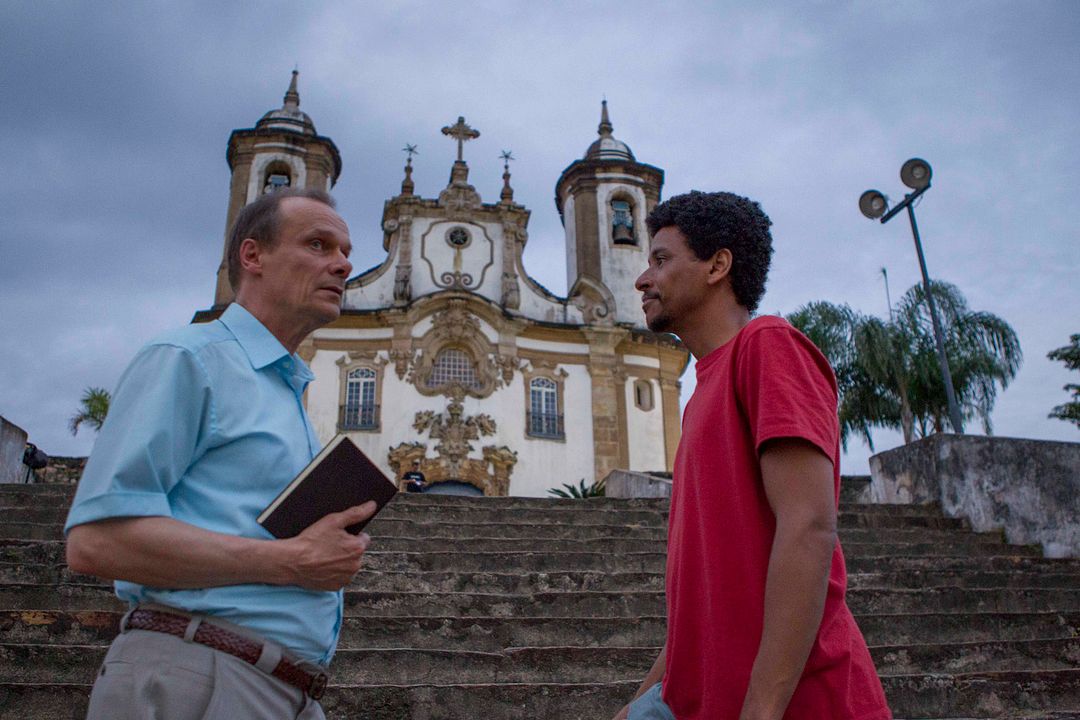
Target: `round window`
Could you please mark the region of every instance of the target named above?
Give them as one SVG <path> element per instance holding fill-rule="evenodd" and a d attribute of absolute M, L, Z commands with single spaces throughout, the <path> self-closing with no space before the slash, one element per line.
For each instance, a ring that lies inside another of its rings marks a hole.
<path fill-rule="evenodd" d="M 465 228 L 459 226 L 450 229 L 446 236 L 446 240 L 452 247 L 460 249 L 469 245 L 471 238 L 468 232 Z"/>

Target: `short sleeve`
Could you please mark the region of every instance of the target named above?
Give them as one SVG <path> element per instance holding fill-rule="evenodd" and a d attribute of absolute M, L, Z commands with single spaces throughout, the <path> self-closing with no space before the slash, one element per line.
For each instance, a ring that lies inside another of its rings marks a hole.
<path fill-rule="evenodd" d="M 739 349 L 736 365 L 736 391 L 748 420 L 757 453 L 768 440 L 780 438 L 802 438 L 817 446 L 836 466 L 838 449 L 837 387 L 834 374 L 826 359 L 810 340 L 792 327 L 773 326 L 760 329 L 749 336 Z"/>
<path fill-rule="evenodd" d="M 65 527 L 65 533 L 74 526 L 108 518 L 144 516 L 172 516 L 167 495 L 192 463 L 205 449 L 212 432 L 213 413 L 211 388 L 208 375 L 196 356 L 185 348 L 161 344 L 145 347 L 134 359 L 122 376 L 111 401 L 109 410 L 79 484 Z"/>

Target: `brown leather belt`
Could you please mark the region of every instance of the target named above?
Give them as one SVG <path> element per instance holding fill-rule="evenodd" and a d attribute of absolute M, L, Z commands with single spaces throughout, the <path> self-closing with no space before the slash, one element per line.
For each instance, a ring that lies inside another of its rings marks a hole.
<path fill-rule="evenodd" d="M 257 667 L 263 652 L 263 644 L 201 618 L 195 618 L 200 621 L 190 639 L 194 642 L 231 655 Z M 122 629 L 133 629 L 159 632 L 185 639 L 193 622 L 191 617 L 139 607 L 131 611 L 127 616 Z M 327 673 L 310 671 L 284 657 L 268 673 L 299 689 L 313 699 L 318 700 L 324 693 L 328 678 Z"/>

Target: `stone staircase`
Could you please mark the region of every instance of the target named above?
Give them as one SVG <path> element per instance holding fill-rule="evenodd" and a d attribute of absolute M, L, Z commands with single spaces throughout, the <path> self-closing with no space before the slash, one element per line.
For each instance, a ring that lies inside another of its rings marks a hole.
<path fill-rule="evenodd" d="M 369 527 L 375 541 L 364 569 L 346 595 L 346 621 L 324 706 L 329 717 L 377 720 L 476 718 L 608 719 L 630 697 L 654 659 L 664 635 L 663 585 L 666 500 L 562 500 L 401 495 Z M 896 718 L 1080 718 L 1080 560 L 1043 560 L 1037 548 L 1006 546 L 999 534 L 976 534 L 931 507 L 843 503 L 840 533 L 849 564 L 849 602 L 866 636 Z M 72 494 L 71 486 L 6 486 L 0 493 L 0 718 L 82 718 L 94 675 L 122 611 L 108 585 L 65 568 L 60 527 Z"/>

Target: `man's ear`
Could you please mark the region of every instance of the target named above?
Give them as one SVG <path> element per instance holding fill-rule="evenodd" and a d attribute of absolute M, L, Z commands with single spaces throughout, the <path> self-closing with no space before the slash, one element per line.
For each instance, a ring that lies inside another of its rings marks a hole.
<path fill-rule="evenodd" d="M 262 275 L 262 249 L 258 243 L 252 238 L 246 238 L 241 243 L 239 250 L 239 259 L 241 267 L 244 271 L 257 276 Z"/>
<path fill-rule="evenodd" d="M 730 275 L 733 259 L 732 252 L 728 249 L 724 248 L 717 251 L 709 261 L 710 265 L 708 270 L 707 281 L 709 285 L 714 285 L 722 281 Z"/>

